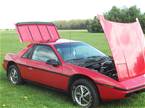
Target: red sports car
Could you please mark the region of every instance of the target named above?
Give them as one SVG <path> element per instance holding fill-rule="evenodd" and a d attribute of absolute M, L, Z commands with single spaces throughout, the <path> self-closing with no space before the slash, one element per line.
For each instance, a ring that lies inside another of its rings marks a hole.
<path fill-rule="evenodd" d="M 112 53 L 112 58 L 106 55 L 100 51 L 84 42 L 61 39 L 54 24 L 48 23 L 20 23 L 16 24 L 16 28 L 18 33 L 20 37 L 21 42 L 32 42 L 28 46 L 17 54 L 10 53 L 6 55 L 4 61 L 3 65 L 7 73 L 8 78 L 11 83 L 16 85 L 21 84 L 24 80 L 28 80 L 67 92 L 71 94 L 72 101 L 82 107 L 92 108 L 97 106 L 100 101 L 107 101 L 117 99 L 121 99 L 129 96 L 134 93 L 145 90 L 145 42 L 144 35 L 140 26 L 138 19 L 136 22 L 123 24 L 124 23 L 117 23 L 106 20 L 103 16 L 98 16 L 105 33 Z"/>

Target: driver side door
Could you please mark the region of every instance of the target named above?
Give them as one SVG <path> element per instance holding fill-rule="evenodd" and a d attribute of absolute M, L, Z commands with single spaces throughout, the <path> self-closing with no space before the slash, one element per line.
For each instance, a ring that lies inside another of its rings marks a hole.
<path fill-rule="evenodd" d="M 27 70 L 28 70 L 25 74 L 28 80 L 30 80 L 43 84 L 53 87 L 63 89 L 67 79 L 65 75 L 63 75 L 63 70 L 62 72 L 63 67 L 60 62 L 58 58 L 53 50 L 50 46 L 46 45 L 35 45 L 35 47 L 29 59 L 25 60 L 27 65 Z M 51 60 L 51 59 L 55 60 L 61 65 L 55 66 L 54 66 L 45 62 L 47 62 L 47 60 Z"/>

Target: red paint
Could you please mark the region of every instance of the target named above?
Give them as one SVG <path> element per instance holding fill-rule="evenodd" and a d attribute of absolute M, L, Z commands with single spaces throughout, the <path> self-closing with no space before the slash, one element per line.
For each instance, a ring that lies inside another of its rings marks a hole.
<path fill-rule="evenodd" d="M 23 42 L 52 42 L 56 41 L 60 37 L 54 24 L 50 24 L 52 23 L 48 24 L 47 23 L 45 24 L 38 24 L 32 23 L 30 24 L 16 24 L 16 28 L 18 33 L 20 37 L 20 40 Z"/>
<path fill-rule="evenodd" d="M 115 63 L 116 68 L 118 73 L 119 80 L 121 81 L 144 74 L 145 74 L 145 39 L 142 30 L 138 21 L 133 23 L 118 23 L 109 21 L 103 18 L 105 17 L 101 16 L 99 18 L 102 26 L 106 35 L 109 45 L 111 49 L 112 53 Z"/>
<path fill-rule="evenodd" d="M 109 101 L 113 100 L 122 99 L 126 97 L 124 96 L 128 93 L 125 91 L 118 90 L 108 86 L 105 86 L 97 85 L 99 90 L 100 96 L 103 101 Z"/>
<path fill-rule="evenodd" d="M 143 44 L 142 36 L 138 37 L 134 34 L 133 33 L 132 38 L 127 34 L 131 32 L 135 33 L 131 29 L 136 28 L 138 32 L 136 32 L 142 35 L 142 33 L 139 27 L 138 28 L 138 23 L 129 24 L 120 24 L 112 22 L 106 21 L 105 19 L 101 19 L 102 24 L 106 34 L 107 34 L 107 38 L 111 47 L 112 52 L 115 62 L 120 81 L 117 81 L 100 73 L 93 70 L 82 67 L 68 63 L 65 62 L 61 57 L 55 48 L 54 45 L 58 43 L 58 41 L 54 42 L 46 43 L 39 42 L 36 44 L 42 44 L 50 46 L 53 50 L 60 61 L 61 65 L 57 67 L 52 66 L 47 64 L 43 62 L 31 60 L 32 59 L 23 58 L 22 56 L 27 50 L 31 48 L 34 44 L 31 44 L 17 54 L 7 54 L 5 57 L 3 65 L 6 70 L 7 70 L 7 68 L 8 62 L 12 61 L 16 63 L 20 71 L 23 78 L 29 80 L 37 82 L 45 85 L 64 90 L 64 91 L 68 92 L 69 84 L 70 79 L 75 75 L 81 75 L 90 78 L 95 84 L 98 89 L 100 96 L 103 101 L 107 101 L 116 99 L 120 99 L 124 98 L 127 94 L 145 89 L 145 71 L 143 50 L 144 47 Z M 29 31 L 27 37 L 25 37 L 25 35 L 26 31 L 21 30 L 29 25 L 18 25 L 18 29 L 21 36 L 23 36 L 21 40 L 25 42 L 26 41 L 32 41 L 29 36 L 30 35 Z M 125 30 L 123 37 L 123 38 L 119 35 L 114 35 L 113 33 L 115 29 L 116 25 L 118 27 L 121 26 L 119 30 Z M 31 25 L 30 27 L 32 32 L 38 36 L 34 42 L 37 42 L 40 38 L 40 34 L 36 34 L 38 33 L 37 29 L 33 24 L 33 28 Z M 44 26 L 40 25 L 41 30 L 42 34 L 47 34 Z M 138 46 L 137 47 L 138 49 L 131 48 L 131 43 L 133 43 Z M 129 32 L 121 27 L 123 26 L 127 27 L 127 29 L 131 27 L 130 32 Z M 57 36 L 56 37 L 54 36 L 51 41 L 55 40 Z M 114 40 L 114 37 L 117 38 L 118 41 Z M 53 34 L 57 35 L 57 31 Z M 50 38 L 49 34 L 47 38 Z M 138 47 L 141 45 L 140 49 Z M 124 51 L 128 51 L 126 52 L 124 54 Z M 137 39 L 135 40 L 131 40 L 133 39 Z M 59 43 L 63 43 L 62 41 Z M 129 36 L 126 38 L 124 37 Z M 19 27 L 22 26 L 22 28 Z M 113 31 L 111 29 L 112 27 Z M 133 60 L 131 59 L 134 58 Z"/>

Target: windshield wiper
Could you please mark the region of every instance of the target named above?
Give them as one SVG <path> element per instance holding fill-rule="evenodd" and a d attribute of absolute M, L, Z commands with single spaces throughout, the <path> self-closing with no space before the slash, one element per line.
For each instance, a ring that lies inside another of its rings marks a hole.
<path fill-rule="evenodd" d="M 65 60 L 68 61 L 80 60 L 85 59 L 83 58 L 76 58 L 72 59 Z"/>
<path fill-rule="evenodd" d="M 90 59 L 99 59 L 108 58 L 105 56 L 90 56 L 86 58 Z"/>
<path fill-rule="evenodd" d="M 90 57 L 86 57 L 89 58 L 98 58 L 102 56 L 88 56 Z"/>
<path fill-rule="evenodd" d="M 91 56 L 87 57 L 86 63 L 93 62 L 98 62 L 99 61 L 107 58 L 107 56 Z"/>

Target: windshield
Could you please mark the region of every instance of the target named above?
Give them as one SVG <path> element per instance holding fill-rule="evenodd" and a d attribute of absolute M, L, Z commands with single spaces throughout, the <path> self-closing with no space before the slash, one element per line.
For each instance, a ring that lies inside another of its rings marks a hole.
<path fill-rule="evenodd" d="M 62 57 L 64 61 L 77 60 L 79 60 L 89 58 L 101 57 L 105 57 L 107 56 L 95 48 L 85 43 L 81 42 L 69 42 L 71 43 L 66 43 L 56 44 L 55 46 L 57 50 Z"/>

